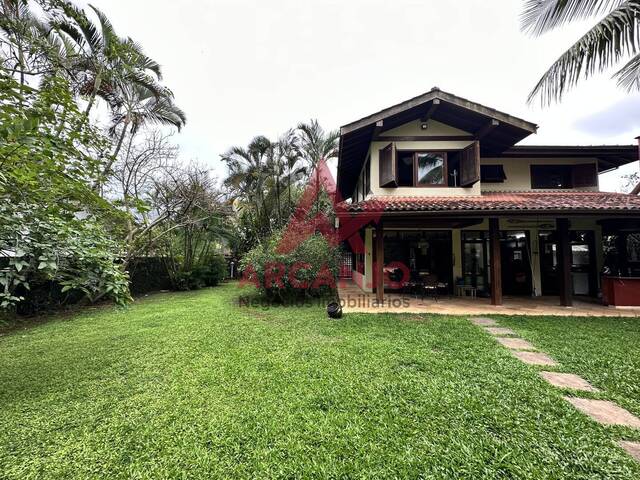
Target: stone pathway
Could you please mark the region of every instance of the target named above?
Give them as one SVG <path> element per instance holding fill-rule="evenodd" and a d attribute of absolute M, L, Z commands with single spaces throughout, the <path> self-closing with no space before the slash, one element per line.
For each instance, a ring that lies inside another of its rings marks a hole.
<path fill-rule="evenodd" d="M 587 399 L 575 397 L 563 397 L 566 401 L 570 403 L 579 410 L 600 423 L 607 425 L 619 425 L 634 428 L 640 428 L 640 419 L 636 417 L 626 410 L 610 401 Z"/>
<path fill-rule="evenodd" d="M 471 322 L 478 326 L 496 326 L 497 324 L 498 323 L 494 320 L 490 318 L 480 317 L 473 317 L 469 319 L 471 320 Z"/>
<path fill-rule="evenodd" d="M 530 365 L 541 366 L 558 366 L 558 363 L 546 354 L 540 352 L 518 351 L 512 351 L 513 355 L 525 363 Z"/>
<path fill-rule="evenodd" d="M 534 346 L 527 341 L 519 338 L 501 337 L 496 337 L 496 340 L 504 346 L 512 350 L 536 350 Z"/>
<path fill-rule="evenodd" d="M 640 443 L 636 442 L 626 441 L 621 440 L 618 443 L 627 453 L 640 462 Z"/>
<path fill-rule="evenodd" d="M 485 330 L 492 335 L 497 336 L 517 336 L 516 332 L 508 328 L 500 327 L 487 327 Z"/>
<path fill-rule="evenodd" d="M 541 371 L 540 374 L 547 382 L 557 387 L 582 391 L 593 392 L 598 392 L 599 390 L 592 386 L 587 381 L 575 374 L 554 372 Z"/>
<path fill-rule="evenodd" d="M 480 327 L 493 337 L 499 343 L 510 350 L 512 355 L 527 364 L 537 366 L 559 366 L 556 361 L 543 352 L 537 351 L 534 345 L 527 341 L 518 337 L 516 332 L 511 329 L 499 326 L 495 320 L 487 317 L 473 317 L 468 320 Z M 620 425 L 632 428 L 640 429 L 640 419 L 625 409 L 610 401 L 564 396 L 564 400 L 589 417 L 603 425 Z M 540 371 L 541 377 L 550 384 L 559 388 L 588 392 L 600 392 L 594 387 L 587 381 L 576 374 L 545 371 Z M 640 442 L 620 440 L 616 443 L 636 460 L 640 461 Z"/>

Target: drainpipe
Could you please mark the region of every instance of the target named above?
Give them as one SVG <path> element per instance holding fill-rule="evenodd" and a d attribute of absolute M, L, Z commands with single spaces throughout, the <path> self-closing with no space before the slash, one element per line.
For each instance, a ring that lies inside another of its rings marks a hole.
<path fill-rule="evenodd" d="M 638 195 L 640 192 L 640 180 L 639 182 L 633 189 L 630 193 L 630 195 Z M 638 149 L 639 159 L 640 157 L 640 137 L 639 135 L 636 139 L 638 143 Z"/>

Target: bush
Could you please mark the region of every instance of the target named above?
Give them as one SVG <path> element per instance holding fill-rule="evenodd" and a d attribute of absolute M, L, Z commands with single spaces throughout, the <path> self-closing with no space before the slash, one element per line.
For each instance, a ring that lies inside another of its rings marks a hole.
<path fill-rule="evenodd" d="M 279 249 L 282 234 L 274 235 L 266 244 L 256 247 L 247 254 L 240 263 L 244 279 L 255 284 L 259 291 L 270 299 L 280 301 L 305 296 L 320 296 L 333 293 L 339 265 L 340 249 L 329 242 L 323 235 L 317 233 L 311 235 L 288 253 L 281 253 Z"/>
<path fill-rule="evenodd" d="M 195 267 L 190 271 L 184 271 L 178 272 L 174 287 L 178 290 L 196 290 L 208 287 L 216 286 L 225 278 L 226 270 L 226 262 L 223 256 L 218 255 L 210 257 L 203 265 Z"/>

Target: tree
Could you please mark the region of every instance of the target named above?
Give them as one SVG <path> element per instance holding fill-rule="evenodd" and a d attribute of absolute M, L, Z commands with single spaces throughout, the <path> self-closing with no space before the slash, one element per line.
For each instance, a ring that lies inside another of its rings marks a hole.
<path fill-rule="evenodd" d="M 88 96 L 88 103 L 85 110 L 87 116 L 92 109 L 97 97 L 103 98 L 113 109 L 120 103 L 119 93 L 134 85 L 142 87 L 154 93 L 158 98 L 168 96 L 168 91 L 157 82 L 162 79 L 161 67 L 157 62 L 144 54 L 141 46 L 130 38 L 122 38 L 118 36 L 112 24 L 103 12 L 90 5 L 98 20 L 97 24 L 92 21 L 83 10 L 79 9 L 68 0 L 57 0 L 63 14 L 53 24 L 56 29 L 70 38 L 78 46 L 71 69 L 78 81 L 78 93 Z"/>
<path fill-rule="evenodd" d="M 577 84 L 581 78 L 588 78 L 597 73 L 607 70 L 626 58 L 628 62 L 614 74 L 618 85 L 628 91 L 640 89 L 640 55 L 638 51 L 640 27 L 640 0 L 526 0 L 522 17 L 522 29 L 532 35 L 538 36 L 571 22 L 590 19 L 604 14 L 603 18 L 556 60 L 539 81 L 529 96 L 529 103 L 539 96 L 543 105 L 560 100 L 566 91 Z"/>
<path fill-rule="evenodd" d="M 97 153 L 104 148 L 105 140 L 78 109 L 66 81 L 56 76 L 47 78 L 38 90 L 13 79 L 6 70 L 0 69 L 0 187 L 0 257 L 8 258 L 8 265 L 0 270 L 0 308 L 9 308 L 23 301 L 26 292 L 39 282 L 53 281 L 62 287 L 62 292 L 81 291 L 91 301 L 107 296 L 122 304 L 129 299 L 127 275 L 118 263 L 121 248 L 104 227 L 110 221 L 115 221 L 119 214 L 111 204 L 95 194 L 89 186 L 98 173 Z"/>
<path fill-rule="evenodd" d="M 152 124 L 157 125 L 166 125 L 175 126 L 179 132 L 186 122 L 186 115 L 174 102 L 170 93 L 160 97 L 156 96 L 152 91 L 140 85 L 133 84 L 122 87 L 121 99 L 113 116 L 113 120 L 110 129 L 110 134 L 118 138 L 113 152 L 107 160 L 101 173 L 101 178 L 106 179 L 111 172 L 111 167 L 116 160 L 121 150 L 126 135 L 129 134 L 129 150 L 131 149 L 135 136 L 142 127 Z M 121 128 L 118 134 L 118 127 Z"/>
<path fill-rule="evenodd" d="M 312 119 L 307 123 L 299 123 L 298 128 L 300 139 L 300 148 L 310 170 L 317 174 L 312 184 L 315 186 L 314 201 L 316 213 L 319 213 L 321 209 L 321 194 L 318 164 L 321 160 L 325 161 L 338 156 L 340 132 L 336 130 L 325 132 L 316 119 Z"/>

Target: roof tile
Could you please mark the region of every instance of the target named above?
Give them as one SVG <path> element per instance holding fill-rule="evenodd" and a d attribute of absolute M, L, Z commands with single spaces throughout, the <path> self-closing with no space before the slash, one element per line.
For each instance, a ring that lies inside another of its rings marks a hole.
<path fill-rule="evenodd" d="M 484 192 L 478 196 L 456 196 L 452 197 L 432 196 L 377 196 L 358 203 L 351 204 L 341 203 L 338 210 L 352 213 L 365 212 L 384 212 L 421 211 L 430 212 L 441 211 L 445 212 L 466 211 L 527 211 L 538 212 L 547 210 L 552 211 L 629 211 L 640 212 L 640 197 L 626 194 L 605 192 L 586 192 L 528 191 L 526 192 Z"/>

